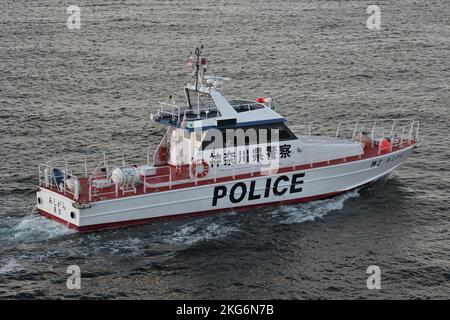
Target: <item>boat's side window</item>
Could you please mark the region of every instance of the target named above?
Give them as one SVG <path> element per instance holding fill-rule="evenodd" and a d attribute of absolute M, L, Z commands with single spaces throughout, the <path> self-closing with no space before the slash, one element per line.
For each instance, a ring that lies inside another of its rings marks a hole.
<path fill-rule="evenodd" d="M 284 124 L 281 124 L 279 128 L 279 137 L 280 141 L 293 140 L 297 139 L 297 138 L 293 132 Z"/>
<path fill-rule="evenodd" d="M 205 150 L 209 147 L 207 146 L 212 146 L 215 141 L 215 136 L 209 133 L 213 131 L 208 131 L 205 137 L 202 142 L 200 149 L 201 150 Z"/>
<path fill-rule="evenodd" d="M 266 137 L 263 135 L 267 135 L 267 142 L 269 143 L 276 137 L 272 137 L 272 130 L 278 130 L 278 137 L 279 141 L 284 141 L 293 140 L 297 139 L 297 138 L 293 132 L 285 125 L 281 123 L 282 124 L 274 124 L 263 126 L 261 126 L 257 129 L 265 129 L 267 133 L 266 133 L 262 130 L 258 130 L 259 132 L 258 136 L 261 137 Z"/>
<path fill-rule="evenodd" d="M 244 132 L 244 137 L 243 141 L 246 146 L 250 145 L 250 140 L 253 140 L 253 137 L 256 137 L 256 143 L 270 143 L 272 140 L 272 130 L 278 130 L 278 137 L 279 141 L 295 140 L 297 138 L 288 127 L 281 123 L 282 124 L 276 124 L 262 125 L 258 126 L 227 129 L 225 128 L 220 129 L 222 136 L 223 148 L 234 146 L 232 147 L 242 146 L 242 140 L 238 139 L 236 130 L 240 130 L 241 133 Z M 208 133 L 202 143 L 201 150 L 205 150 L 209 145 L 211 148 L 213 142 L 215 142 L 215 138 L 214 135 Z M 227 130 L 235 130 L 231 132 L 233 135 L 227 137 Z M 247 131 L 251 129 L 255 131 Z M 231 137 L 233 141 L 230 140 Z"/>

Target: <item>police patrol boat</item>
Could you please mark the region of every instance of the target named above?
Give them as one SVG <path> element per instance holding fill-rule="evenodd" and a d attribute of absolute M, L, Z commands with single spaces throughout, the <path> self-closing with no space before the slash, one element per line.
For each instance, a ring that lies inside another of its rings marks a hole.
<path fill-rule="evenodd" d="M 226 99 L 221 92 L 226 78 L 205 75 L 207 62 L 202 45 L 195 50 L 189 61 L 193 69 L 194 83 L 185 85 L 186 104 L 177 105 L 173 98 L 163 103 L 161 109 L 151 118 L 168 129 L 156 150 L 144 152 L 141 164 L 134 158 L 107 153 L 79 158 L 65 157 L 51 160 L 39 165 L 39 184 L 37 188 L 37 212 L 79 231 L 86 231 L 141 224 L 160 219 L 174 218 L 269 205 L 297 203 L 333 196 L 367 184 L 386 175 L 401 165 L 417 146 L 418 141 L 419 121 L 405 119 L 387 119 L 341 122 L 334 126 L 313 123 L 286 125 L 286 119 L 276 111 L 271 98 L 260 97 L 254 100 Z"/>

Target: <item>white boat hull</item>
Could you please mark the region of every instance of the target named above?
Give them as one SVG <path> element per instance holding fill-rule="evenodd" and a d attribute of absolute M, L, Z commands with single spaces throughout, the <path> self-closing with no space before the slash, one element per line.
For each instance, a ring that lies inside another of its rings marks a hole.
<path fill-rule="evenodd" d="M 37 209 L 41 214 L 66 224 L 71 227 L 81 231 L 87 231 L 139 224 L 162 218 L 179 218 L 187 215 L 204 214 L 220 211 L 272 204 L 280 204 L 308 201 L 327 197 L 337 194 L 362 186 L 378 179 L 392 171 L 404 162 L 414 149 L 414 144 L 398 151 L 370 158 L 333 165 L 267 175 L 257 176 L 244 180 L 230 179 L 230 181 L 150 193 L 95 202 L 82 209 L 74 200 L 42 187 L 37 193 L 38 201 Z"/>

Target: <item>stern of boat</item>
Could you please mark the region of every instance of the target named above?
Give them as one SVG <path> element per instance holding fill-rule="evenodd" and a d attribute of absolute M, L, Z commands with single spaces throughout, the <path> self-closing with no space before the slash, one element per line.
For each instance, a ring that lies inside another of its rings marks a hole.
<path fill-rule="evenodd" d="M 79 204 L 75 201 L 64 195 L 53 191 L 44 187 L 38 187 L 36 194 L 36 209 L 39 214 L 46 217 L 68 226 L 73 229 L 78 229 L 80 224 L 80 209 L 75 207 Z"/>

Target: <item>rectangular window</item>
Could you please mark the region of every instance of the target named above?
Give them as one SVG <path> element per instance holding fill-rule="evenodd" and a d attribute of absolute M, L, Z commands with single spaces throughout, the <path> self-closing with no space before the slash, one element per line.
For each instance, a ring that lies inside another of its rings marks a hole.
<path fill-rule="evenodd" d="M 283 123 L 279 123 L 275 124 L 261 125 L 235 128 L 219 128 L 222 134 L 222 140 L 223 148 L 230 146 L 242 146 L 242 142 L 239 143 L 235 131 L 239 129 L 243 130 L 244 134 L 244 143 L 246 146 L 250 144 L 250 139 L 256 135 L 256 139 L 257 143 L 271 143 L 272 139 L 271 134 L 271 130 L 278 130 L 279 141 L 297 140 L 297 138 L 293 132 Z M 212 135 L 207 133 L 202 143 L 201 150 L 205 150 L 216 138 Z M 234 130 L 233 134 L 234 142 L 229 141 L 227 142 L 227 137 L 226 130 Z M 248 131 L 246 130 L 253 129 L 253 132 Z M 260 130 L 264 129 L 268 131 Z"/>

